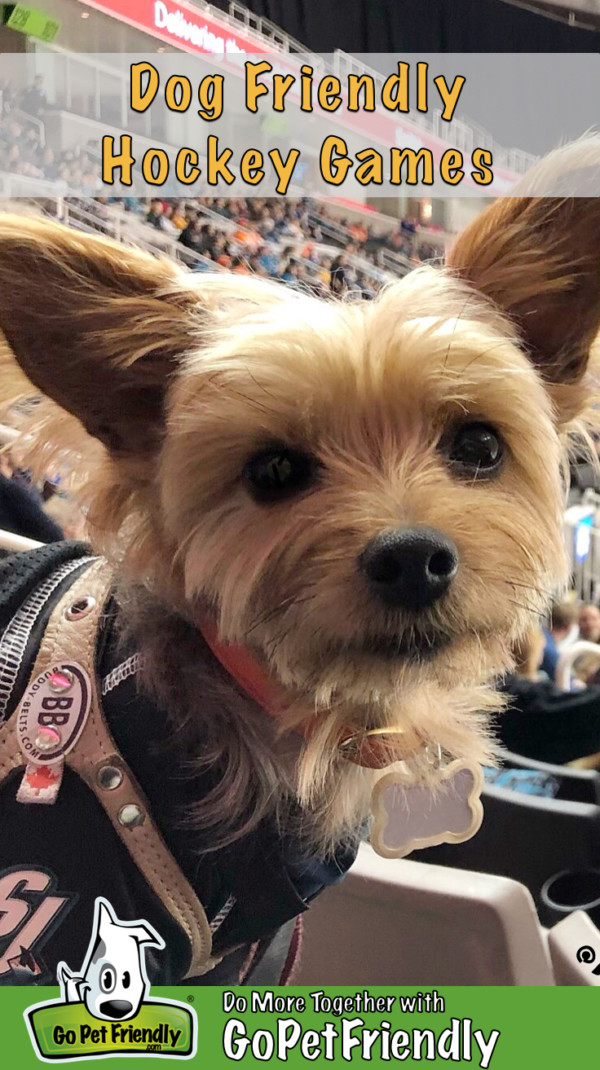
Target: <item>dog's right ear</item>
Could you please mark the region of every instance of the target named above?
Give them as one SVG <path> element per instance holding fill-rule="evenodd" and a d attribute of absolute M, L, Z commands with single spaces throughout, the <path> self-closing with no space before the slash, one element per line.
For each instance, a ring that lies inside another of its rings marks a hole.
<path fill-rule="evenodd" d="M 168 382 L 184 352 L 191 347 L 203 321 L 201 303 L 174 263 L 37 217 L 0 215 L 0 328 L 23 372 L 36 389 L 80 420 L 87 432 L 102 442 L 115 456 L 148 455 L 155 451 L 163 430 L 163 407 Z"/>
<path fill-rule="evenodd" d="M 498 200 L 476 217 L 458 238 L 448 254 L 448 265 L 505 313 L 517 328 L 526 346 L 530 358 L 545 381 L 555 385 L 577 383 L 586 369 L 592 345 L 600 329 L 600 197 L 508 197 Z M 546 163 L 550 171 L 552 156 Z"/>

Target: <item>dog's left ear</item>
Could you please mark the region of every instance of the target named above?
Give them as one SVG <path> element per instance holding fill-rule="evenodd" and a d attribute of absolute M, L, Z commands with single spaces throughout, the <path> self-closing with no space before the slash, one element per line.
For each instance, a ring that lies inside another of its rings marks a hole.
<path fill-rule="evenodd" d="M 117 456 L 144 456 L 154 452 L 163 431 L 163 408 L 170 377 L 177 370 L 182 354 L 193 345 L 203 319 L 202 303 L 174 263 L 43 219 L 0 214 L 0 327 L 22 371 L 35 389 L 30 394 L 40 391 L 81 421 L 87 431 Z M 2 354 L 2 393 L 10 394 L 16 370 L 11 357 Z"/>
<path fill-rule="evenodd" d="M 577 383 L 585 372 L 592 344 L 600 328 L 600 198 L 516 197 L 499 199 L 477 217 L 458 238 L 448 254 L 447 265 L 506 313 L 519 330 L 531 359 L 544 379 L 551 384 Z"/>

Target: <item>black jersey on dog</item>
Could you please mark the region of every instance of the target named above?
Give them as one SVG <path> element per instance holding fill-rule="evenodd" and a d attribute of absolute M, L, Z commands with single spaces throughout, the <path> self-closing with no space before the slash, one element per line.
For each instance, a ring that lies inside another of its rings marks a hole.
<path fill-rule="evenodd" d="M 305 856 L 295 839 L 281 840 L 273 828 L 265 824 L 232 845 L 207 855 L 200 855 L 196 834 L 185 827 L 182 816 L 187 806 L 211 789 L 211 771 L 191 775 L 176 765 L 171 750 L 164 750 L 167 717 L 138 687 L 136 676 L 113 672 L 123 661 L 123 651 L 116 652 L 116 605 L 110 602 L 99 637 L 96 655 L 97 676 L 103 681 L 112 673 L 113 685 L 102 698 L 103 713 L 115 742 L 148 799 L 153 819 L 176 861 L 204 907 L 213 933 L 213 955 L 232 951 L 209 973 L 186 984 L 278 983 L 285 965 L 297 917 L 323 888 L 341 878 L 353 860 L 354 852 L 343 850 L 327 864 Z M 187 936 L 140 873 L 92 790 L 68 767 L 54 805 L 23 804 L 15 798 L 24 770 L 13 771 L 0 782 L 0 984 L 53 984 L 57 964 L 63 959 L 75 967 L 83 959 L 91 931 L 95 897 L 104 895 L 122 920 L 143 918 L 156 928 L 165 940 L 165 950 L 147 952 L 148 975 L 153 984 L 177 984 L 186 976 L 191 960 Z M 0 639 L 0 715 L 3 723 L 13 720 L 32 668 L 49 614 L 70 585 L 90 564 L 90 548 L 78 543 L 61 543 L 0 561 L 0 627 L 3 632 L 33 591 L 47 591 L 53 580 L 62 577 L 40 606 L 16 674 L 10 672 Z"/>

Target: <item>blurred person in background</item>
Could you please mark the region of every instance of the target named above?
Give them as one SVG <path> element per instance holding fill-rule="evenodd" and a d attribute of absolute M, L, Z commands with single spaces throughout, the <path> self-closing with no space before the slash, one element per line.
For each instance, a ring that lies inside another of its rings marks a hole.
<path fill-rule="evenodd" d="M 563 764 L 595 754 L 600 750 L 600 686 L 591 686 L 577 692 L 564 692 L 551 681 L 540 677 L 539 671 L 544 645 L 544 635 L 540 627 L 530 631 L 521 642 L 514 645 L 515 670 L 506 677 L 498 689 L 509 698 L 509 707 L 497 716 L 495 728 L 497 736 L 503 747 L 522 756 L 553 764 Z"/>
<path fill-rule="evenodd" d="M 150 204 L 150 207 L 145 220 L 157 229 L 164 229 L 164 221 L 163 217 L 164 213 L 164 207 L 162 201 L 158 199 L 153 199 Z"/>
<path fill-rule="evenodd" d="M 578 636 L 577 620 L 578 614 L 577 606 L 570 602 L 562 602 L 553 604 L 548 625 L 544 628 L 545 644 L 541 668 L 551 680 L 555 679 L 556 669 L 561 652 L 569 642 L 576 640 Z"/>
<path fill-rule="evenodd" d="M 43 87 L 44 79 L 43 75 L 39 74 L 34 77 L 33 84 L 24 91 L 21 97 L 20 106 L 28 115 L 38 116 L 42 115 L 48 108 L 48 102 L 46 94 Z"/>
<path fill-rule="evenodd" d="M 232 273 L 237 274 L 248 275 L 252 274 L 251 268 L 246 260 L 243 257 L 237 256 L 231 260 L 231 269 Z"/>
<path fill-rule="evenodd" d="M 588 642 L 597 643 L 600 641 L 600 609 L 594 603 L 589 603 L 581 606 L 578 613 L 579 638 Z"/>
<path fill-rule="evenodd" d="M 334 260 L 331 266 L 330 277 L 330 286 L 331 292 L 337 295 L 341 295 L 348 288 L 347 265 L 347 259 L 344 253 L 340 253 Z"/>
<path fill-rule="evenodd" d="M 187 221 L 185 207 L 182 202 L 176 202 L 172 207 L 170 218 L 171 222 L 177 231 L 183 231 L 187 225 Z"/>
<path fill-rule="evenodd" d="M 293 284 L 297 281 L 298 271 L 298 267 L 296 263 L 290 260 L 285 267 L 281 275 L 281 280 L 289 284 Z"/>
<path fill-rule="evenodd" d="M 190 220 L 185 228 L 180 233 L 178 240 L 183 246 L 196 252 L 204 252 L 203 227 L 199 219 L 196 217 Z"/>
<path fill-rule="evenodd" d="M 549 629 L 560 652 L 577 639 L 578 635 L 578 607 L 576 601 L 562 601 L 553 605 L 551 611 Z"/>
<path fill-rule="evenodd" d="M 41 496 L 34 487 L 30 487 L 23 479 L 16 478 L 9 453 L 5 450 L 0 453 L 0 530 L 10 532 L 43 543 L 60 542 L 64 537 L 61 527 L 52 519 L 46 515 L 43 509 Z"/>
<path fill-rule="evenodd" d="M 600 645 L 598 656 L 592 653 L 583 654 L 576 658 L 572 665 L 572 690 L 580 690 L 597 683 L 597 675 L 600 668 Z"/>

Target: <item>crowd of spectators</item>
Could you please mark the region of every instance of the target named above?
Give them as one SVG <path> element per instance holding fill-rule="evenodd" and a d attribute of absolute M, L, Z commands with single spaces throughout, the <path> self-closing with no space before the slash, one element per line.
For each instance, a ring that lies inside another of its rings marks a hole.
<path fill-rule="evenodd" d="M 96 197 L 94 210 L 108 221 L 116 205 L 130 217 L 147 224 L 146 240 L 160 247 L 163 240 L 177 241 L 183 258 L 198 270 L 207 270 L 214 264 L 238 274 L 256 274 L 281 280 L 290 285 L 320 294 L 350 292 L 365 299 L 372 299 L 386 276 L 379 262 L 382 248 L 392 248 L 407 257 L 409 247 L 419 236 L 416 224 L 407 220 L 400 221 L 392 233 L 376 235 L 374 225 L 334 218 L 323 205 L 310 199 L 279 201 L 275 199 L 206 197 L 186 200 Z M 421 246 L 420 250 L 434 259 L 440 250 Z M 413 255 L 409 259 L 417 264 L 420 257 Z"/>
<path fill-rule="evenodd" d="M 49 106 L 43 86 L 43 76 L 39 75 L 23 92 L 18 93 L 7 79 L 0 79 L 0 169 L 10 174 L 51 182 L 61 183 L 64 188 L 76 189 L 84 195 L 94 196 L 98 188 L 98 164 L 85 148 L 67 149 L 57 153 L 53 148 L 45 144 L 43 118 Z"/>
<path fill-rule="evenodd" d="M 376 264 L 380 263 L 382 251 L 386 250 L 417 262 L 439 258 L 442 251 L 440 241 L 435 245 L 435 237 L 421 231 L 415 220 L 401 219 L 392 231 L 381 228 L 377 213 L 373 213 L 375 220 L 366 222 L 336 216 L 324 203 L 308 199 L 280 201 L 266 198 L 206 198 L 196 201 L 236 227 L 238 239 L 254 254 L 263 244 L 304 243 L 308 253 L 312 246 L 326 244 L 340 247 L 348 258 L 355 255 Z M 156 228 L 174 231 L 183 230 L 194 220 L 187 217 L 181 202 L 153 200 L 147 218 Z M 196 240 L 194 232 L 189 231 L 185 240 L 193 247 Z"/>

